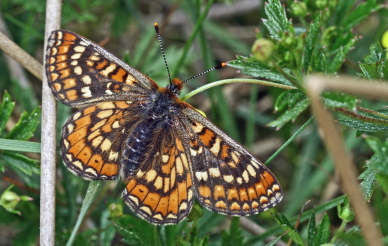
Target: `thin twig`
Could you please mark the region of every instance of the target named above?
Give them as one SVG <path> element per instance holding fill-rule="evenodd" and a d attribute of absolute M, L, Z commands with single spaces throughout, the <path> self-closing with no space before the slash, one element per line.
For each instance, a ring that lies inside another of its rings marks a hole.
<path fill-rule="evenodd" d="M 56 167 L 56 134 L 56 103 L 50 88 L 48 87 L 47 78 L 44 76 L 42 83 L 42 131 L 41 146 L 42 150 L 41 155 L 41 189 L 40 212 L 40 245 L 48 246 L 49 245 L 55 245 L 55 197 Z M 48 0 L 46 7 L 45 45 L 46 48 L 47 44 L 47 39 L 52 31 L 60 28 L 61 8 L 62 4 L 60 0 Z M 43 75 L 45 73 L 42 67 L 41 71 Z M 46 57 L 46 49 L 43 56 Z"/>
<path fill-rule="evenodd" d="M 307 92 L 311 99 L 311 104 L 319 125 L 323 132 L 323 139 L 328 150 L 334 159 L 335 167 L 339 174 L 341 182 L 345 191 L 348 195 L 351 203 L 354 208 L 356 214 L 355 218 L 357 222 L 361 227 L 366 241 L 368 245 L 382 246 L 382 233 L 375 223 L 375 219 L 371 210 L 364 199 L 359 188 L 359 184 L 357 181 L 357 172 L 351 156 L 345 148 L 339 126 L 336 123 L 331 113 L 325 109 L 320 96 L 324 89 L 328 89 L 366 96 L 385 98 L 388 96 L 388 87 L 381 84 L 373 84 L 369 82 L 354 81 L 354 79 L 348 77 L 332 78 L 317 76 L 312 76 L 307 78 L 306 86 Z"/>
<path fill-rule="evenodd" d="M 0 32 L 0 49 L 1 49 L 12 58 L 18 62 L 30 72 L 35 76 L 40 79 L 42 79 L 42 74 L 43 69 L 41 64 L 35 59 L 22 49 L 5 35 L 4 33 Z"/>

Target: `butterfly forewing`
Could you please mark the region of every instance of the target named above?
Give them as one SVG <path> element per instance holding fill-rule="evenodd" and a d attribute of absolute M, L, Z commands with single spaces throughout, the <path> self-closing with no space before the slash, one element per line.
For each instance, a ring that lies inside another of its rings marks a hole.
<path fill-rule="evenodd" d="M 125 63 L 91 41 L 77 34 L 63 30 L 53 31 L 48 41 L 46 64 L 46 72 L 48 79 L 49 85 L 57 99 L 66 104 L 74 107 L 78 107 L 97 102 L 103 101 L 120 100 L 125 98 L 128 94 L 132 95 L 138 93 L 142 94 L 156 84 L 147 77 Z"/>
<path fill-rule="evenodd" d="M 93 42 L 70 31 L 59 30 L 53 32 L 48 41 L 46 61 L 46 72 L 49 84 L 56 98 L 67 105 L 80 109 L 68 119 L 63 128 L 61 140 L 61 151 L 65 165 L 71 172 L 86 180 L 115 179 L 120 175 L 126 184 L 123 196 L 126 203 L 136 214 L 151 223 L 159 225 L 174 224 L 185 218 L 191 209 L 195 196 L 204 207 L 216 212 L 229 215 L 241 216 L 255 214 L 274 206 L 282 200 L 282 192 L 279 183 L 270 171 L 244 148 L 220 130 L 188 104 L 180 100 L 177 96 L 183 85 L 176 79 L 167 88 L 159 88 L 156 83 L 146 76 L 123 62 Z"/>

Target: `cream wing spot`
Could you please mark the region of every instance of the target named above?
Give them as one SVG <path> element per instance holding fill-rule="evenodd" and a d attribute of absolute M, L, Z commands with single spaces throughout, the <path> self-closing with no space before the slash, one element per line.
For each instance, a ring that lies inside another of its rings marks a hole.
<path fill-rule="evenodd" d="M 147 182 L 151 182 L 151 181 L 155 180 L 156 176 L 157 176 L 157 172 L 155 170 L 151 170 L 146 173 L 146 178 Z"/>
<path fill-rule="evenodd" d="M 169 159 L 169 155 L 162 155 L 162 161 L 163 163 L 167 163 Z"/>
<path fill-rule="evenodd" d="M 111 149 L 112 145 L 112 144 L 111 140 L 110 140 L 106 138 L 105 138 L 101 145 L 101 150 L 103 151 L 107 151 Z"/>
<path fill-rule="evenodd" d="M 211 148 L 210 151 L 216 156 L 217 156 L 220 150 L 220 146 L 221 140 L 220 138 L 216 138 L 215 142 Z"/>
<path fill-rule="evenodd" d="M 219 177 L 221 175 L 220 172 L 219 168 L 209 168 L 209 172 L 212 177 Z"/>
<path fill-rule="evenodd" d="M 91 84 L 91 77 L 89 75 L 85 75 L 84 77 L 83 75 L 81 79 L 83 83 L 87 84 Z"/>
<path fill-rule="evenodd" d="M 161 214 L 157 214 L 152 217 L 154 218 L 161 221 L 163 220 L 163 218 Z"/>
<path fill-rule="evenodd" d="M 248 172 L 251 176 L 256 177 L 256 172 L 253 167 L 253 166 L 249 164 L 246 168 Z"/>
<path fill-rule="evenodd" d="M 176 167 L 176 171 L 178 175 L 182 175 L 184 172 L 184 170 L 181 158 L 179 157 L 176 158 L 176 164 L 175 162 Z"/>
<path fill-rule="evenodd" d="M 101 119 L 109 117 L 113 114 L 113 110 L 104 110 L 102 111 L 98 113 L 97 112 L 97 117 Z"/>
<path fill-rule="evenodd" d="M 84 41 L 82 41 L 81 40 L 80 45 L 84 46 L 88 46 L 90 44 Z"/>
<path fill-rule="evenodd" d="M 86 98 L 88 98 L 92 97 L 92 92 L 91 94 L 90 87 L 88 86 L 84 87 L 81 89 L 82 94 L 83 92 L 82 96 Z"/>
<path fill-rule="evenodd" d="M 138 206 L 139 204 L 139 199 L 136 197 L 132 195 L 129 195 L 129 199 Z"/>
<path fill-rule="evenodd" d="M 68 124 L 67 127 L 68 132 L 71 133 L 74 131 L 74 125 L 72 124 Z"/>
<path fill-rule="evenodd" d="M 108 159 L 111 161 L 116 161 L 117 160 L 119 156 L 119 152 L 111 151 L 110 151 Z"/>
<path fill-rule="evenodd" d="M 76 112 L 73 116 L 73 120 L 75 120 L 79 119 L 82 115 L 82 113 L 80 112 Z"/>
<path fill-rule="evenodd" d="M 104 138 L 101 136 L 100 136 L 96 137 L 96 138 L 92 140 L 92 146 L 96 148 L 97 147 L 100 145 Z"/>
<path fill-rule="evenodd" d="M 82 75 L 82 68 L 80 66 L 76 66 L 74 69 L 74 73 L 77 75 Z"/>
<path fill-rule="evenodd" d="M 149 207 L 147 206 L 143 206 L 139 208 L 144 212 L 148 214 L 152 214 L 152 213 Z"/>
<path fill-rule="evenodd" d="M 100 72 L 101 74 L 105 76 L 109 76 L 109 72 L 110 73 L 116 69 L 117 65 L 113 63 L 111 63 L 108 67 L 101 71 Z"/>
<path fill-rule="evenodd" d="M 242 174 L 242 176 L 244 180 L 244 181 L 248 183 L 249 181 L 249 175 L 247 170 L 245 170 Z"/>
<path fill-rule="evenodd" d="M 199 171 L 195 173 L 195 175 L 199 182 L 200 181 L 202 180 L 207 181 L 208 177 L 208 173 L 206 171 L 202 171 L 202 172 Z"/>
<path fill-rule="evenodd" d="M 77 60 L 73 60 L 70 64 L 70 65 L 75 66 L 77 66 L 78 65 L 78 61 Z"/>
<path fill-rule="evenodd" d="M 71 57 L 71 59 L 72 59 L 76 60 L 80 58 L 82 54 L 80 53 L 75 53 L 77 54 L 73 54 Z"/>
<path fill-rule="evenodd" d="M 159 176 L 155 179 L 154 183 L 154 187 L 159 190 L 160 189 L 162 189 L 163 185 L 163 178 Z"/>
<path fill-rule="evenodd" d="M 231 175 L 224 175 L 223 178 L 225 182 L 230 183 L 234 181 L 234 177 Z"/>
<path fill-rule="evenodd" d="M 74 51 L 77 53 L 83 53 L 85 51 L 86 47 L 84 46 L 76 46 L 75 48 L 74 46 Z"/>
<path fill-rule="evenodd" d="M 97 53 L 91 56 L 90 57 L 89 59 L 93 61 L 99 61 L 100 59 L 99 54 Z"/>
<path fill-rule="evenodd" d="M 120 125 L 119 121 L 114 121 L 114 123 L 112 125 L 113 128 L 116 129 L 120 127 Z"/>

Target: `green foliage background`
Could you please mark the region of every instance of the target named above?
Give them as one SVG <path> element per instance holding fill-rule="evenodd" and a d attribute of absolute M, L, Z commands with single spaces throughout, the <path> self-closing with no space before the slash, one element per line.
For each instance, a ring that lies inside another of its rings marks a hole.
<path fill-rule="evenodd" d="M 380 1 L 331 0 L 321 1 L 301 0 L 297 2 L 271 0 L 266 4 L 255 1 L 141 1 L 121 0 L 106 1 L 72 0 L 63 2 L 62 28 L 74 31 L 96 42 L 155 80 L 161 87 L 169 82 L 153 26 L 154 21 L 160 23 L 166 56 L 172 75 L 186 79 L 222 62 L 229 61 L 227 67 L 217 72 L 210 72 L 187 83 L 182 95 L 202 85 L 222 79 L 251 77 L 264 81 L 268 81 L 294 88 L 289 90 L 264 85 L 234 84 L 215 87 L 189 99 L 190 103 L 207 114 L 214 123 L 268 164 L 281 183 L 285 194 L 284 200 L 269 212 L 249 217 L 252 224 L 246 226 L 240 225 L 238 217 L 233 219 L 204 210 L 197 205 L 188 220 L 174 226 L 156 227 L 140 219 L 125 206 L 120 198 L 124 185 L 120 182 L 101 182 L 92 202 L 73 245 L 283 245 L 289 240 L 298 245 L 365 245 L 360 229 L 353 220 L 353 214 L 346 198 L 335 181 L 334 166 L 321 141 L 310 111 L 303 80 L 307 74 L 321 73 L 331 76 L 343 74 L 370 79 L 371 83 L 381 83 L 388 78 L 387 55 L 379 40 L 387 29 L 387 10 Z M 28 74 L 28 83 L 24 84 L 11 75 L 4 53 L 0 53 L 0 138 L 0 245 L 37 245 L 39 237 L 39 186 L 40 120 L 41 82 Z M 385 101 L 372 101 L 336 92 L 325 92 L 321 98 L 342 125 L 347 148 L 353 152 L 360 175 L 360 188 L 375 213 L 387 244 L 388 227 L 387 198 L 388 186 L 387 141 L 388 117 Z M 41 61 L 43 56 L 45 1 L 1 0 L 0 5 L 0 17 L 6 26 L 12 39 L 27 52 Z M 89 183 L 74 176 L 62 166 L 58 164 L 56 244 L 61 245 L 67 243 L 76 223 Z M 58 103 L 58 134 L 71 109 Z M 256 39 L 259 47 L 251 48 Z M 300 226 L 294 228 L 296 220 Z"/>

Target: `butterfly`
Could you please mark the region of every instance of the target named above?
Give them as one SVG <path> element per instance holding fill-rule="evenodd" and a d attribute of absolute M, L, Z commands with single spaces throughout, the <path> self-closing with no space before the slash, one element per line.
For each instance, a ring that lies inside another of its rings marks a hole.
<path fill-rule="evenodd" d="M 52 32 L 48 40 L 45 70 L 49 84 L 55 97 L 63 103 L 79 109 L 65 123 L 62 130 L 60 146 L 64 164 L 74 174 L 86 180 L 114 180 L 120 176 L 126 185 L 122 195 L 125 202 L 133 212 L 150 223 L 158 225 L 176 224 L 184 219 L 190 211 L 195 197 L 202 206 L 210 210 L 224 215 L 241 216 L 253 215 L 271 208 L 280 202 L 283 196 L 281 186 L 271 171 L 243 147 L 218 128 L 189 104 L 183 101 L 178 97 L 184 83 L 175 78 L 164 88 L 159 87 L 153 80 L 122 61 L 95 43 L 73 32 L 64 30 L 57 30 Z"/>

